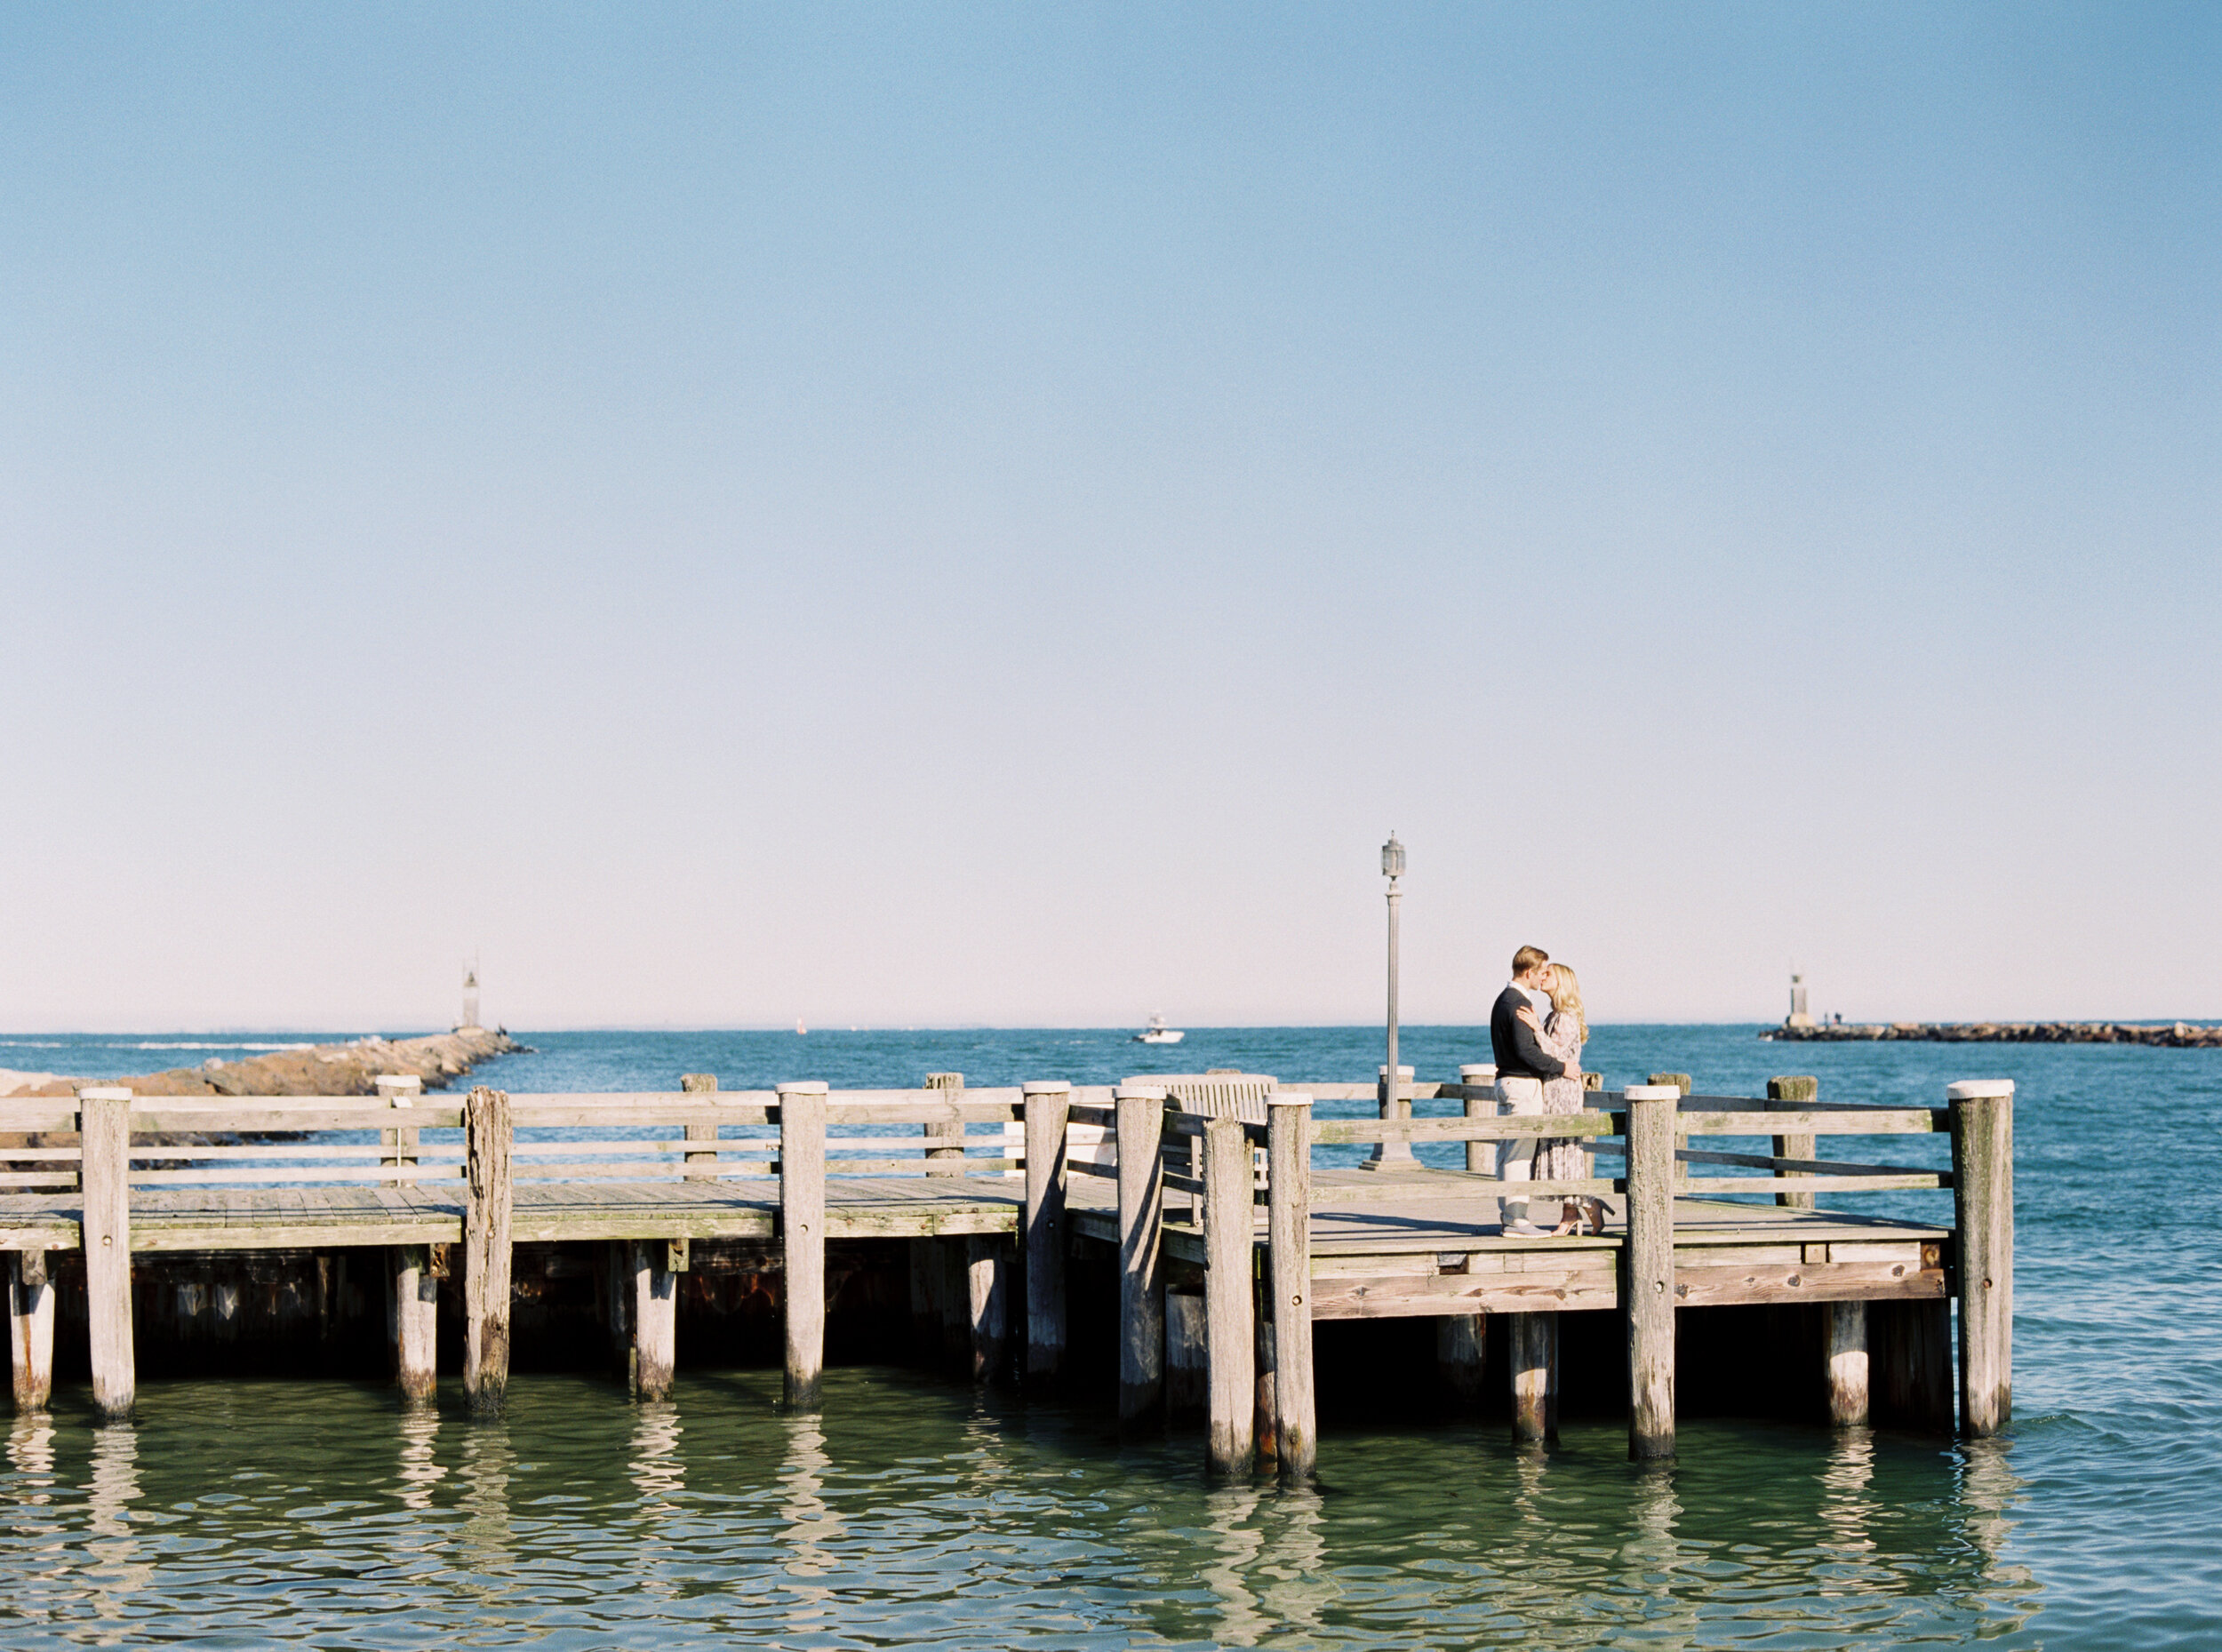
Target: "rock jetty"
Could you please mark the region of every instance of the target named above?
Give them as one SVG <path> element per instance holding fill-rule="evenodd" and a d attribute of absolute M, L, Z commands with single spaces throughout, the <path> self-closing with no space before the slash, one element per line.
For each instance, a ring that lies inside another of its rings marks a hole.
<path fill-rule="evenodd" d="M 374 1036 L 346 1043 L 275 1051 L 230 1062 L 213 1060 L 196 1067 L 95 1080 L 37 1075 L 47 1081 L 15 1091 L 16 1096 L 58 1097 L 71 1095 L 77 1085 L 92 1081 L 127 1086 L 142 1096 L 350 1096 L 375 1094 L 375 1079 L 382 1075 L 416 1075 L 430 1089 L 442 1089 L 490 1058 L 525 1049 L 502 1030 L 465 1026 L 446 1033 L 394 1041 Z"/>
<path fill-rule="evenodd" d="M 1900 1023 L 1846 1025 L 1780 1026 L 1759 1034 L 1762 1039 L 1781 1041 L 1888 1041 L 1958 1042 L 2132 1044 L 2160 1047 L 2222 1049 L 2222 1026 L 2178 1022 L 2167 1025 L 2055 1022 L 1954 1024 Z"/>

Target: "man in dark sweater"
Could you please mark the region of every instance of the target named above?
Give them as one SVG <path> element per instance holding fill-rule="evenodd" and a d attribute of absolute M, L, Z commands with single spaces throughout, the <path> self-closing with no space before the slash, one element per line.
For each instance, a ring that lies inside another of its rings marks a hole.
<path fill-rule="evenodd" d="M 1497 1110 L 1499 1116 L 1540 1114 L 1543 1109 L 1542 1081 L 1567 1075 L 1567 1065 L 1545 1050 L 1532 1027 L 1521 1018 L 1523 1011 L 1532 1010 L 1538 1018 L 1548 1010 L 1547 987 L 1550 965 L 1547 954 L 1534 946 L 1523 946 L 1514 955 L 1511 980 L 1494 1003 L 1490 1019 L 1492 1049 L 1497 1067 Z M 1532 1179 L 1535 1138 L 1518 1138 L 1499 1144 L 1498 1173 L 1501 1181 L 1524 1183 Z M 1504 1196 L 1501 1200 L 1502 1232 L 1515 1237 L 1544 1237 L 1547 1231 L 1528 1221 L 1528 1200 Z"/>

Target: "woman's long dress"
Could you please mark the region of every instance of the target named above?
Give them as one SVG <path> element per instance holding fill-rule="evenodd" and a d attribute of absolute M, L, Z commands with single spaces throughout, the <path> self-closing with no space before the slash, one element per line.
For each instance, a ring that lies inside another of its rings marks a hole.
<path fill-rule="evenodd" d="M 1581 1138 L 1551 1138 L 1538 1141 L 1532 1176 L 1536 1181 L 1581 1180 L 1590 1174 L 1587 1161 Z M 1555 1011 L 1545 1024 L 1542 1041 L 1548 1051 L 1562 1061 L 1578 1059 L 1583 1042 L 1579 1023 L 1571 1017 Z M 1584 1091 L 1579 1078 L 1556 1078 L 1543 1081 L 1543 1112 L 1547 1114 L 1579 1113 L 1584 1105 Z"/>

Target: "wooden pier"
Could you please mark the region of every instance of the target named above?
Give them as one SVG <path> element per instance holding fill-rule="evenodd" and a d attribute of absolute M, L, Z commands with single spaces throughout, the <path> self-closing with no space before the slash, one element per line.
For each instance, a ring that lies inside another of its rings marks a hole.
<path fill-rule="evenodd" d="M 1955 1084 L 1938 1107 L 1885 1108 L 1818 1102 L 1810 1080 L 1776 1081 L 1764 1099 L 1692 1096 L 1678 1075 L 1594 1097 L 1581 1114 L 1498 1116 L 1486 1069 L 1466 1068 L 1462 1083 L 1403 1087 L 1463 1116 L 1317 1119 L 1317 1101 L 1379 1100 L 1376 1085 L 1289 1084 L 1248 1073 L 1160 1077 L 1108 1088 L 1052 1081 L 978 1090 L 945 1073 L 915 1089 L 834 1092 L 819 1082 L 725 1094 L 698 1074 L 675 1093 L 427 1096 L 414 1077 L 383 1079 L 377 1099 L 161 1097 L 91 1087 L 68 1098 L 0 1101 L 0 1235 L 8 1266 L 15 1404 L 38 1410 L 52 1395 L 59 1289 L 79 1290 L 95 1407 L 119 1418 L 135 1403 L 133 1274 L 172 1256 L 276 1252 L 313 1257 L 319 1295 L 350 1265 L 383 1292 L 394 1378 L 412 1401 L 434 1398 L 444 1293 L 461 1293 L 461 1392 L 472 1412 L 498 1410 L 510 1373 L 517 1248 L 554 1246 L 597 1275 L 611 1339 L 637 1393 L 668 1393 L 677 1364 L 677 1279 L 716 1255 L 778 1278 L 787 1404 L 816 1409 L 827 1349 L 829 1245 L 892 1244 L 907 1250 L 907 1333 L 989 1378 L 1050 1387 L 1066 1377 L 1075 1312 L 1115 1318 L 1122 1425 L 1147 1427 L 1201 1386 L 1210 1465 L 1243 1474 L 1265 1456 L 1299 1478 L 1317 1461 L 1313 1328 L 1321 1321 L 1434 1318 L 1446 1374 L 1470 1389 L 1500 1323 L 1516 1433 L 1540 1440 L 1555 1429 L 1562 1316 L 1615 1314 L 1625 1328 L 1629 1448 L 1641 1459 L 1674 1451 L 1679 1309 L 1820 1304 L 1831 1418 L 1864 1425 L 1882 1398 L 1900 1421 L 1952 1428 L 1951 1303 L 1959 1301 L 1957 1425 L 1970 1436 L 1994 1433 L 2010 1416 L 2011 1084 Z M 1611 1212 L 1602 1234 L 1522 1239 L 1502 1231 L 1495 1147 L 1528 1137 L 1578 1138 L 1618 1172 L 1518 1187 L 1540 1201 L 1597 1196 Z M 1821 1137 L 1950 1134 L 1951 1169 L 1853 1163 L 1820 1155 Z M 1948 1191 L 1952 1221 L 1934 1225 L 1830 1212 L 1822 1195 L 1883 1187 Z M 1315 1163 L 1315 1149 L 1380 1143 L 1463 1144 L 1467 1168 L 1362 1169 Z M 1766 1153 L 1690 1146 L 1711 1137 L 1768 1139 Z M 1083 1292 L 1079 1281 L 1108 1272 L 1115 1290 Z M 195 1311 L 225 1314 L 224 1287 Z"/>

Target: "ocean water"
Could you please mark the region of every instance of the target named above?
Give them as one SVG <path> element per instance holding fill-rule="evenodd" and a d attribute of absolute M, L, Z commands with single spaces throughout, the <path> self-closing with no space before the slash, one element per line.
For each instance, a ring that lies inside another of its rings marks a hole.
<path fill-rule="evenodd" d="M 1315 1488 L 1207 1484 L 1195 1434 L 1123 1445 L 1099 1409 L 989 1394 L 904 1368 L 836 1368 L 820 1418 L 782 1414 L 776 1372 L 686 1369 L 674 1401 L 640 1406 L 606 1382 L 522 1375 L 500 1423 L 404 1412 L 380 1386 L 336 1382 L 148 1382 L 134 1425 L 93 1427 L 82 1390 L 61 1389 L 52 1417 L 13 1423 L 0 1486 L 12 1568 L 0 1602 L 0 1645 L 283 1647 L 1563 1647 L 1818 1648 L 1984 1644 L 2050 1648 L 2222 1647 L 2222 1286 L 2216 1263 L 2222 1053 L 2096 1047 L 1771 1046 L 1747 1027 L 1600 1027 L 1589 1057 L 1612 1085 L 1681 1069 L 1706 1093 L 1756 1094 L 1770 1073 L 1818 1073 L 1825 1098 L 1934 1105 L 1954 1077 L 2018 1081 L 2016 1421 L 1979 1446 L 1772 1423 L 1685 1422 L 1671 1467 L 1634 1468 L 1613 1422 L 1577 1420 L 1550 1451 L 1516 1449 L 1496 1424 L 1329 1424 Z M 681 1071 L 715 1071 L 728 1089 L 803 1078 L 883 1086 L 954 1068 L 979 1084 L 1237 1065 L 1293 1081 L 1364 1079 L 1381 1058 L 1371 1029 L 1195 1030 L 1182 1047 L 1145 1049 L 1108 1032 L 523 1034 L 538 1048 L 484 1072 L 512 1090 L 673 1087 Z M 0 1040 L 0 1065 L 111 1075 L 293 1041 L 276 1037 Z M 1403 1056 L 1427 1080 L 1488 1053 L 1474 1029 L 1408 1028 Z M 1942 1215 L 1949 1195 L 1896 1194 L 1874 1206 Z"/>

